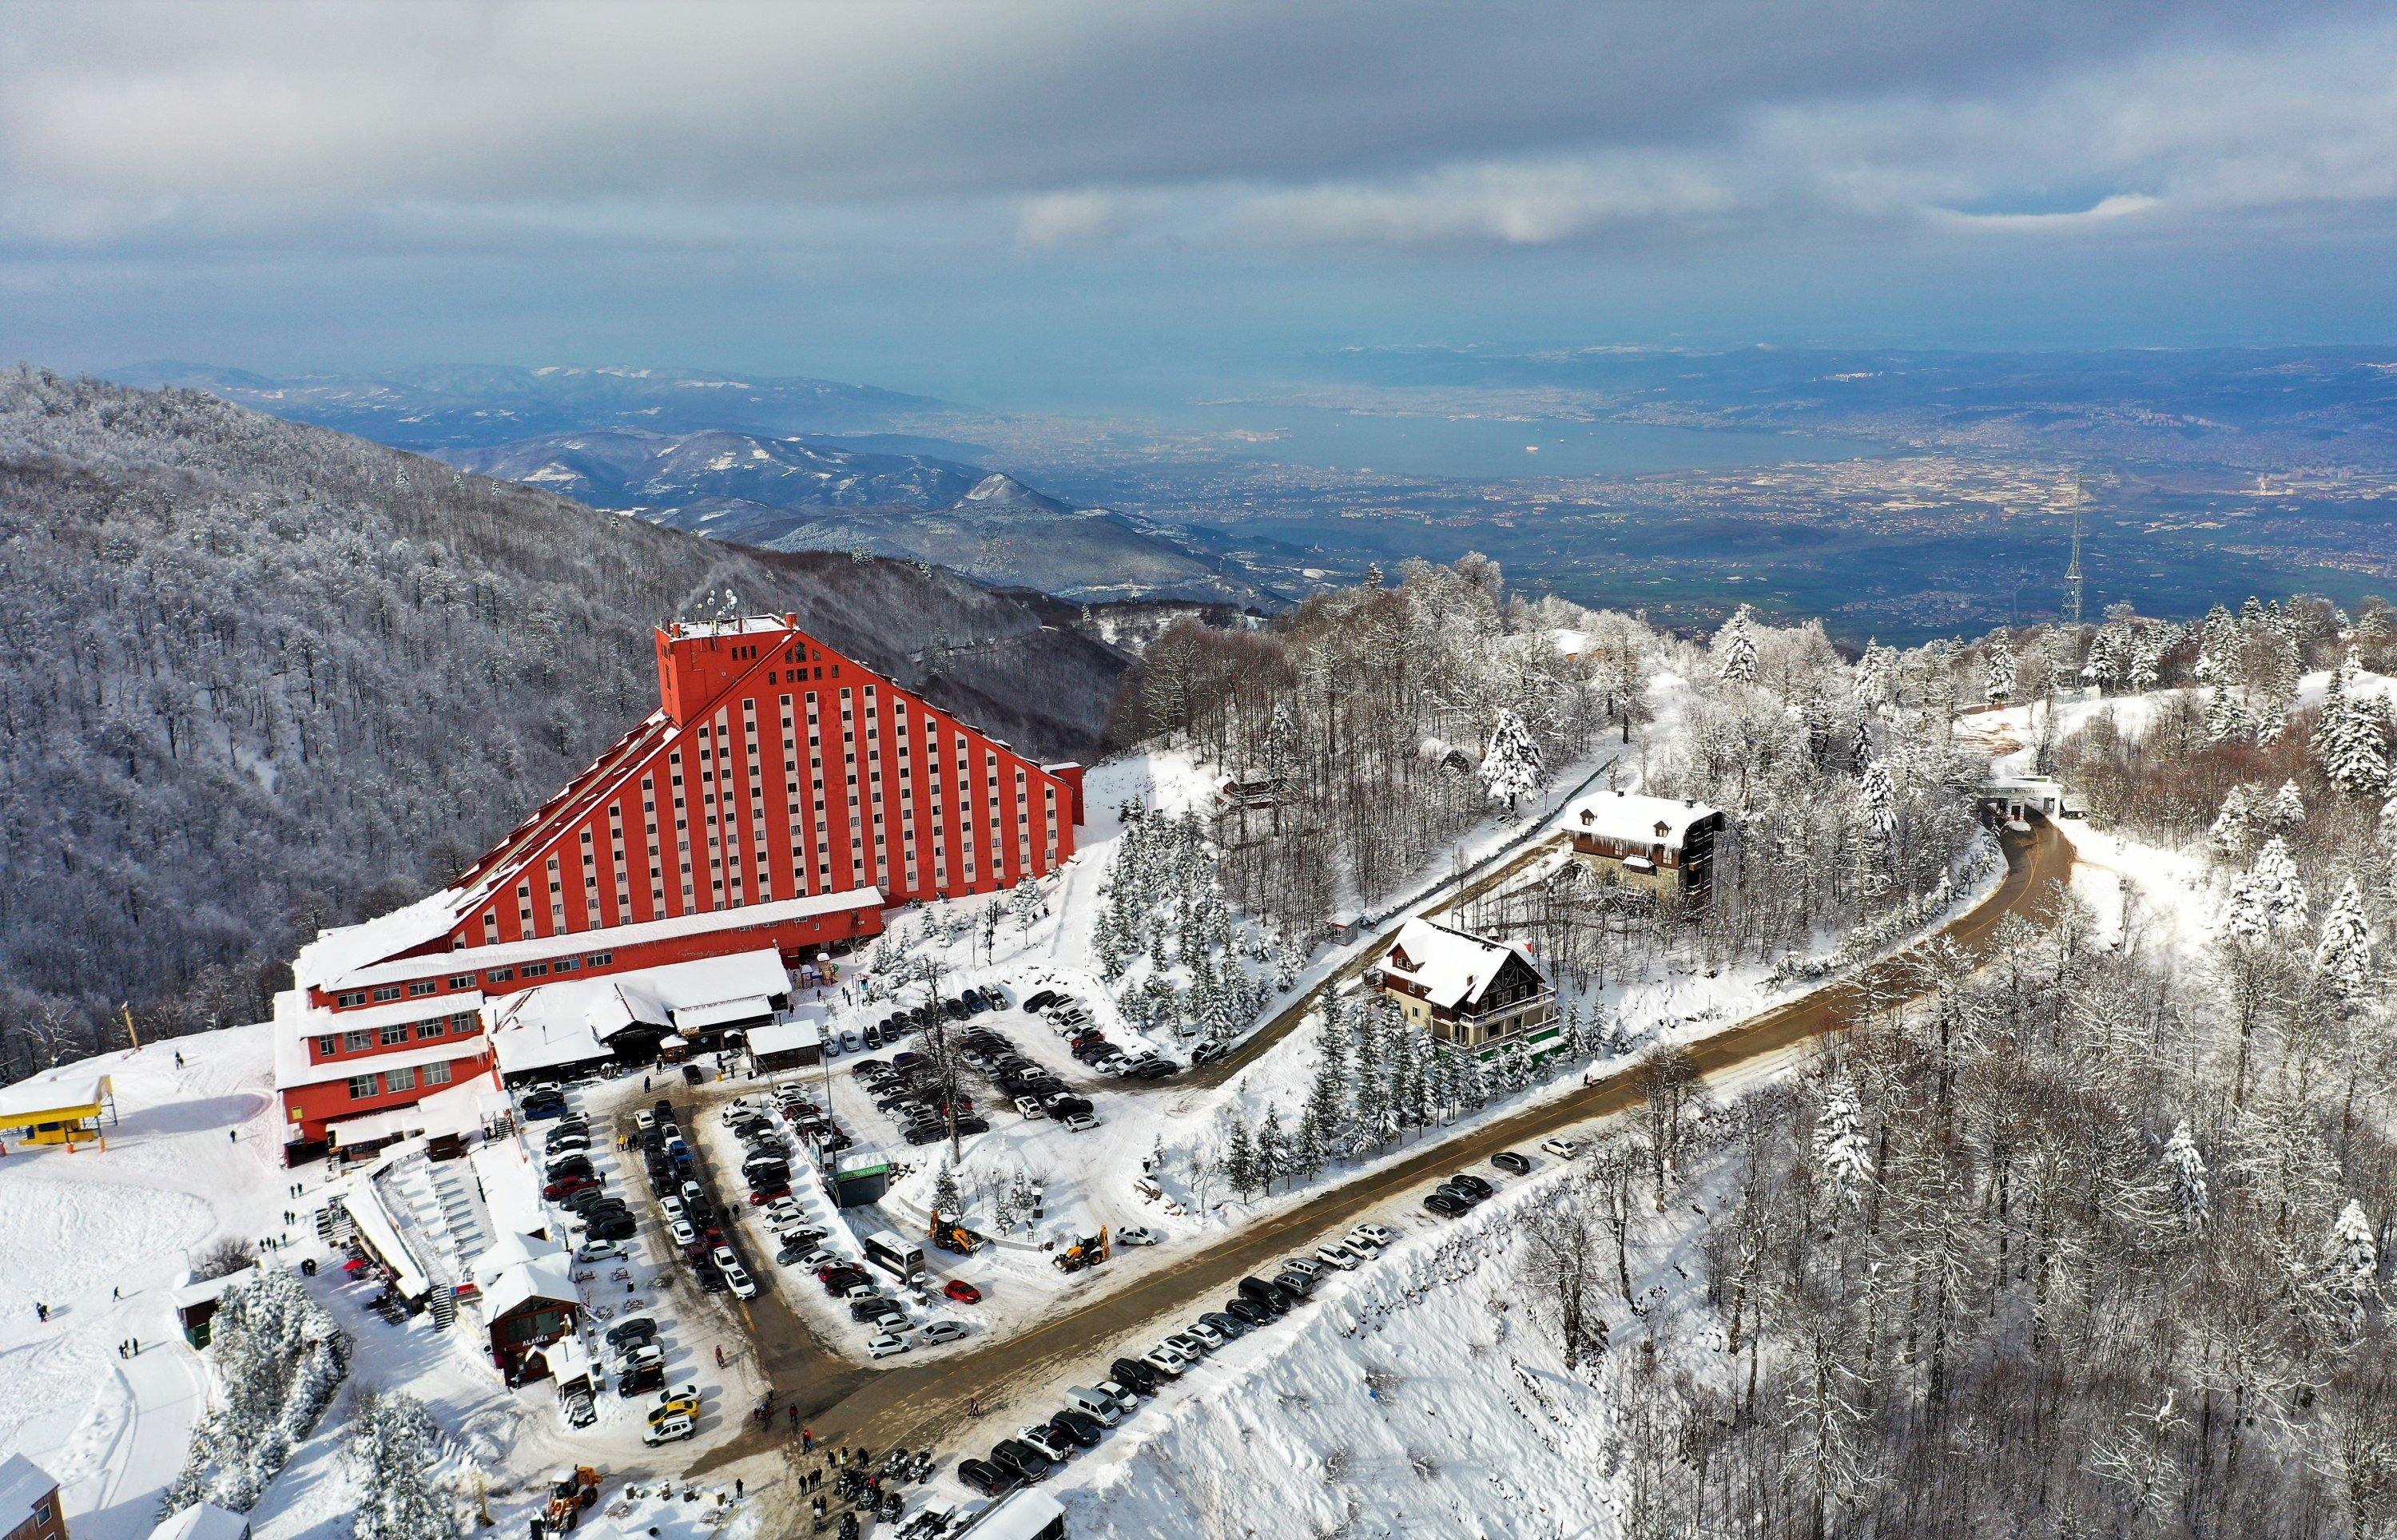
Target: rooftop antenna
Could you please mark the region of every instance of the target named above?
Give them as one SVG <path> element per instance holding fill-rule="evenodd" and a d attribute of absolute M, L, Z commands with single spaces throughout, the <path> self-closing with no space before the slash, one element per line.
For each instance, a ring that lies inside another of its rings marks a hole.
<path fill-rule="evenodd" d="M 2065 618 L 2068 624 L 2077 631 L 2082 623 L 2084 579 L 2082 566 L 2082 505 L 2085 496 L 2080 475 L 2076 473 L 2073 479 L 2073 524 L 2070 561 L 2065 578 Z"/>

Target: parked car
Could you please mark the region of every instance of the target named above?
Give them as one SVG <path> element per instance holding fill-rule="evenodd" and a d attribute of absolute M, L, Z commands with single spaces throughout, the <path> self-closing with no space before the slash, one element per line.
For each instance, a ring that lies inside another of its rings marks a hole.
<path fill-rule="evenodd" d="M 1139 1354 L 1139 1361 L 1163 1377 L 1179 1378 L 1188 1365 L 1188 1360 L 1166 1344 L 1160 1342 Z"/>
<path fill-rule="evenodd" d="M 587 1175 L 578 1175 L 550 1181 L 543 1188 L 542 1194 L 545 1199 L 555 1201 L 561 1201 L 580 1191 L 598 1188 L 596 1179 Z"/>
<path fill-rule="evenodd" d="M 885 1312 L 888 1302 L 877 1296 L 870 1296 L 850 1301 L 850 1311 L 852 1321 L 861 1323 L 878 1320 Z"/>
<path fill-rule="evenodd" d="M 1460 1188 L 1474 1195 L 1477 1201 L 1485 1201 L 1495 1194 L 1495 1187 L 1485 1179 L 1468 1173 L 1457 1173 L 1451 1175 L 1446 1184 L 1453 1188 Z"/>
<path fill-rule="evenodd" d="M 918 1334 L 919 1340 L 927 1344 L 937 1344 L 957 1339 L 970 1334 L 970 1329 L 964 1323 L 950 1320 L 943 1320 L 931 1322 L 924 1326 Z"/>
<path fill-rule="evenodd" d="M 1423 1201 L 1424 1208 L 1441 1217 L 1454 1219 L 1463 1217 L 1469 1212 L 1470 1204 L 1453 1195 L 1444 1188 L 1426 1194 Z"/>
<path fill-rule="evenodd" d="M 1019 1439 L 1001 1440 L 991 1451 L 991 1462 L 1015 1475 L 1020 1480 L 1029 1482 L 1046 1479 L 1052 1462 Z"/>
<path fill-rule="evenodd" d="M 976 1286 L 964 1280 L 952 1279 L 944 1286 L 943 1292 L 947 1298 L 964 1304 L 979 1304 L 984 1294 Z"/>
<path fill-rule="evenodd" d="M 864 1346 L 870 1358 L 877 1360 L 909 1351 L 911 1345 L 899 1336 L 886 1333 L 870 1338 Z"/>
<path fill-rule="evenodd" d="M 1099 1119 L 1089 1113 L 1074 1113 L 1066 1116 L 1063 1121 L 1065 1127 L 1071 1132 L 1081 1133 L 1094 1130 L 1100 1126 Z"/>
<path fill-rule="evenodd" d="M 636 1224 L 627 1212 L 601 1215 L 589 1221 L 586 1233 L 593 1240 L 611 1241 L 628 1241 L 636 1234 Z"/>
<path fill-rule="evenodd" d="M 1068 1439 L 1078 1448 L 1086 1450 L 1097 1447 L 1103 1439 L 1105 1425 L 1095 1416 L 1078 1408 L 1069 1406 L 1051 1415 L 1050 1426 L 1052 1431 Z"/>
<path fill-rule="evenodd" d="M 668 1442 L 690 1439 L 696 1435 L 696 1420 L 689 1414 L 678 1414 L 649 1424 L 644 1430 L 643 1440 L 646 1445 L 656 1446 Z"/>
<path fill-rule="evenodd" d="M 1478 1205 L 1487 1196 L 1467 1185 L 1452 1180 L 1442 1181 L 1435 1190 L 1447 1195 L 1469 1208 Z"/>
<path fill-rule="evenodd" d="M 647 1317 L 635 1317 L 614 1323 L 604 1333 L 603 1339 L 609 1347 L 623 1349 L 655 1341 L 659 1329 L 654 1319 Z"/>
<path fill-rule="evenodd" d="M 621 1399 L 628 1399 L 661 1387 L 664 1381 L 663 1364 L 652 1364 L 622 1372 L 617 1382 L 617 1390 Z"/>
<path fill-rule="evenodd" d="M 587 1263 L 614 1259 L 625 1255 L 624 1250 L 621 1245 L 611 1241 L 594 1239 L 586 1241 L 576 1248 L 574 1255 L 577 1262 Z"/>
<path fill-rule="evenodd" d="M 1195 1066 L 1206 1065 L 1221 1058 L 1228 1052 L 1228 1045 L 1219 1041 L 1209 1039 L 1197 1043 L 1191 1051 L 1191 1063 Z"/>
<path fill-rule="evenodd" d="M 700 1066 L 694 1063 L 685 1063 L 681 1068 L 681 1077 L 688 1085 L 698 1086 L 704 1082 L 704 1075 Z"/>
<path fill-rule="evenodd" d="M 1055 991 L 1043 989 L 1024 999 L 1022 1008 L 1028 1012 L 1040 1012 L 1055 1002 L 1059 998 Z"/>
<path fill-rule="evenodd" d="M 1343 1243 L 1362 1260 L 1373 1260 L 1378 1256 L 1382 1248 L 1369 1238 L 1360 1228 L 1350 1231 L 1343 1240 Z"/>
<path fill-rule="evenodd" d="M 1027 1426 L 1018 1430 L 1016 1438 L 1045 1457 L 1062 1465 L 1068 1459 L 1075 1446 L 1074 1440 L 1060 1435 L 1048 1424 Z"/>
<path fill-rule="evenodd" d="M 1528 1158 L 1515 1151 L 1506 1150 L 1494 1153 L 1490 1159 L 1490 1163 L 1494 1167 L 1511 1175 L 1520 1175 L 1528 1174 L 1532 1167 Z"/>
<path fill-rule="evenodd" d="M 1153 1396 L 1163 1376 L 1138 1360 L 1120 1356 L 1110 1366 L 1109 1372 L 1117 1381 L 1128 1386 L 1144 1397 Z"/>
<path fill-rule="evenodd" d="M 1396 1232 L 1380 1224 L 1368 1221 L 1356 1225 L 1354 1233 L 1363 1236 L 1379 1248 L 1386 1249 L 1395 1243 L 1399 1238 Z"/>
<path fill-rule="evenodd" d="M 1115 1240 L 1118 1244 L 1143 1247 L 1155 1245 L 1162 1241 L 1163 1236 L 1156 1230 L 1144 1226 L 1133 1225 L 1121 1228 L 1115 1233 Z"/>
<path fill-rule="evenodd" d="M 1577 1159 L 1587 1146 L 1583 1141 L 1562 1137 L 1557 1137 L 1543 1141 L 1539 1149 L 1561 1160 L 1570 1161 Z"/>
<path fill-rule="evenodd" d="M 1237 1286 L 1239 1294 L 1276 1316 L 1286 1313 L 1288 1307 L 1280 1303 L 1281 1293 L 1270 1281 L 1252 1276 L 1242 1278 Z"/>
<path fill-rule="evenodd" d="M 736 1264 L 720 1269 L 726 1285 L 737 1298 L 747 1299 L 755 1297 L 758 1291 L 757 1286 L 750 1274 L 741 1266 Z"/>
<path fill-rule="evenodd" d="M 1212 1352 L 1214 1345 L 1186 1329 L 1182 1331 L 1168 1334 L 1163 1340 L 1164 1344 L 1172 1348 L 1190 1362 L 1195 1363 Z"/>
<path fill-rule="evenodd" d="M 998 1466 L 978 1459 L 969 1458 L 960 1462 L 957 1470 L 958 1478 L 971 1489 L 985 1496 L 997 1497 L 1021 1484 L 1021 1478 Z"/>
<path fill-rule="evenodd" d="M 1328 1274 L 1326 1263 L 1306 1257 L 1286 1258 L 1279 1265 L 1281 1272 L 1294 1272 L 1313 1282 L 1318 1282 Z"/>
<path fill-rule="evenodd" d="M 1031 1095 L 1019 1095 L 1014 1100 L 1014 1105 L 1019 1113 L 1028 1120 L 1042 1119 L 1045 1115 L 1038 1101 Z"/>
<path fill-rule="evenodd" d="M 696 1229 L 688 1220 L 678 1218 L 669 1222 L 667 1228 L 670 1237 L 676 1245 L 687 1248 L 696 1243 L 698 1239 Z"/>
<path fill-rule="evenodd" d="M 1265 1324 L 1272 1319 L 1272 1312 L 1257 1302 L 1245 1296 L 1227 1299 L 1223 1310 L 1244 1325 L 1252 1328 Z"/>
<path fill-rule="evenodd" d="M 1129 1386 L 1113 1379 L 1102 1380 L 1096 1387 L 1099 1391 L 1114 1401 L 1120 1414 L 1131 1411 L 1140 1403 L 1141 1395 Z"/>
<path fill-rule="evenodd" d="M 1248 1328 L 1246 1323 L 1233 1315 L 1219 1310 L 1203 1313 L 1198 1322 L 1216 1332 L 1222 1340 L 1228 1341 L 1246 1334 Z"/>
<path fill-rule="evenodd" d="M 1357 1269 L 1360 1265 L 1362 1258 L 1344 1245 L 1337 1243 L 1326 1243 L 1317 1248 L 1317 1256 L 1332 1267 L 1345 1271 Z"/>

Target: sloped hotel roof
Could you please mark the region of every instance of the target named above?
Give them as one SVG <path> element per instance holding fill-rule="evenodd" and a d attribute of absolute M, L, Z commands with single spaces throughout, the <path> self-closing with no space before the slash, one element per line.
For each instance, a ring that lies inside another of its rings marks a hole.
<path fill-rule="evenodd" d="M 1711 805 L 1685 800 L 1618 791 L 1601 793 L 1569 803 L 1560 826 L 1569 832 L 1622 841 L 1628 843 L 1661 843 L 1676 851 L 1683 845 L 1692 826 L 1720 811 Z"/>

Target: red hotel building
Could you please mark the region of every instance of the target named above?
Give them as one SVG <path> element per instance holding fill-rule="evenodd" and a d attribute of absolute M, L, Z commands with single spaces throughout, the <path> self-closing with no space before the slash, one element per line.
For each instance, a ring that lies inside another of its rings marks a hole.
<path fill-rule="evenodd" d="M 676 624 L 655 633 L 662 706 L 445 889 L 375 921 L 322 933 L 294 959 L 295 988 L 276 999 L 276 1078 L 292 1139 L 320 1140 L 343 1121 L 400 1109 L 487 1068 L 483 1002 L 566 974 L 619 972 L 775 946 L 792 962 L 803 949 L 878 935 L 886 904 L 994 892 L 1050 872 L 1071 856 L 1082 811 L 1079 764 L 1041 765 L 801 632 L 790 617 Z"/>

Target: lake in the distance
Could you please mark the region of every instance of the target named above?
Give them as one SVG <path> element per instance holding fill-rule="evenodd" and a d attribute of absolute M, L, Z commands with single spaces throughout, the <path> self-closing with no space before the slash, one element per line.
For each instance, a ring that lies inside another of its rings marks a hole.
<path fill-rule="evenodd" d="M 1813 435 L 1693 429 L 1623 423 L 1368 415 L 1335 409 L 1233 405 L 1192 407 L 1175 416 L 1174 428 L 1215 440 L 1232 458 L 1345 470 L 1477 479 L 1530 476 L 1617 475 L 1680 470 L 1718 469 L 1871 458 L 1889 452 L 1880 445 Z"/>

